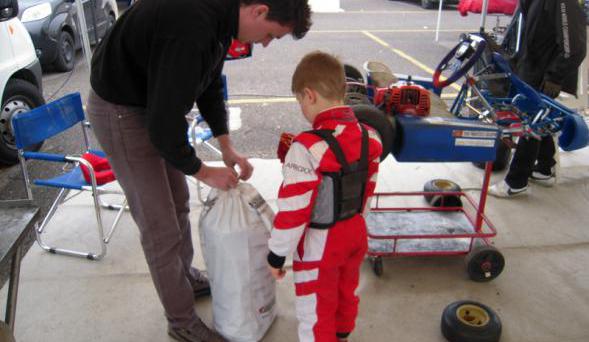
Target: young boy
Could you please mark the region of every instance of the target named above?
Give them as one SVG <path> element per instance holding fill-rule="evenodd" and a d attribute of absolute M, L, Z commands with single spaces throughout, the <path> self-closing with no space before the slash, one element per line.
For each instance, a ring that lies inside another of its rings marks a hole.
<path fill-rule="evenodd" d="M 286 155 L 283 167 L 284 180 L 279 191 L 278 202 L 279 211 L 276 216 L 269 244 L 268 264 L 275 279 L 282 279 L 286 273 L 283 267 L 286 255 L 293 254 L 293 268 L 296 293 L 296 311 L 299 322 L 298 333 L 300 342 L 316 341 L 321 342 L 345 341 L 355 326 L 359 300 L 355 293 L 359 279 L 359 269 L 367 249 L 367 234 L 365 221 L 362 215 L 369 207 L 369 199 L 374 191 L 382 146 L 376 131 L 359 123 L 350 107 L 343 105 L 346 84 L 343 66 L 337 58 L 322 52 L 314 52 L 305 56 L 298 65 L 292 78 L 292 89 L 305 117 L 313 126 L 313 131 L 304 132 L 296 136 Z"/>

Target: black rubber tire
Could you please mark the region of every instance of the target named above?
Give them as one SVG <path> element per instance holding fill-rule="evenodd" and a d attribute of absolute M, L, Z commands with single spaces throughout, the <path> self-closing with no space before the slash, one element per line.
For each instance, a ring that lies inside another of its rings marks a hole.
<path fill-rule="evenodd" d="M 45 102 L 38 88 L 33 84 L 27 81 L 19 79 L 13 79 L 8 81 L 2 99 L 0 110 L 0 163 L 11 165 L 18 163 L 18 153 L 15 145 L 14 136 L 12 131 L 11 120 L 14 115 L 18 113 L 25 112 L 33 108 L 43 105 Z M 26 150 L 37 151 L 42 147 L 42 142 L 29 148 Z"/>
<path fill-rule="evenodd" d="M 382 148 L 381 161 L 386 158 L 393 148 L 395 137 L 395 127 L 396 129 L 395 121 L 373 105 L 365 104 L 359 104 L 351 106 L 359 122 L 360 122 L 375 129 L 379 134 L 382 144 Z"/>
<path fill-rule="evenodd" d="M 76 51 L 74 38 L 72 36 L 68 31 L 62 30 L 58 37 L 58 54 L 56 59 L 53 64 L 55 69 L 60 72 L 64 72 L 69 71 L 73 69 L 75 63 Z"/>
<path fill-rule="evenodd" d="M 421 0 L 421 7 L 425 9 L 433 9 L 434 7 L 434 2 L 431 0 Z"/>
<path fill-rule="evenodd" d="M 432 195 L 424 194 L 424 197 L 427 203 L 434 207 L 462 207 L 462 202 L 460 196 L 452 195 L 445 196 L 441 195 Z M 449 180 L 443 179 L 434 179 L 425 183 L 423 189 L 424 192 L 450 192 L 461 191 L 460 186 L 456 183 Z"/>
<path fill-rule="evenodd" d="M 493 163 L 492 172 L 502 171 L 506 169 L 509 165 L 511 159 L 512 153 L 512 149 L 507 143 L 502 140 L 500 140 L 499 144 L 496 151 L 496 158 Z M 473 162 L 473 165 L 478 168 L 484 170 L 485 166 L 485 162 Z"/>
<path fill-rule="evenodd" d="M 363 74 L 356 68 L 348 64 L 344 64 L 345 75 L 347 84 L 346 87 L 346 93 L 344 101 L 345 104 L 350 106 L 358 104 L 370 104 L 372 103 L 370 99 L 367 94 L 368 93 L 365 82 Z"/>
<path fill-rule="evenodd" d="M 344 64 L 344 69 L 345 73 L 346 81 L 351 82 L 365 83 L 364 77 L 362 73 L 357 68 L 353 66 L 348 64 Z"/>
<path fill-rule="evenodd" d="M 383 262 L 382 257 L 376 256 L 378 257 L 371 257 L 370 261 L 373 269 L 374 274 L 379 277 L 381 277 L 384 272 Z"/>
<path fill-rule="evenodd" d="M 467 267 L 467 272 L 470 279 L 476 282 L 487 282 L 492 280 L 499 276 L 505 267 L 505 260 L 502 254 L 493 246 L 484 244 L 484 245 L 476 246 L 469 252 L 465 260 Z"/>
<path fill-rule="evenodd" d="M 495 342 L 499 341 L 502 330 L 502 325 L 500 319 L 496 313 L 486 305 L 477 302 L 464 300 L 455 302 L 448 305 L 443 311 L 441 321 L 441 328 L 443 336 L 450 342 Z"/>

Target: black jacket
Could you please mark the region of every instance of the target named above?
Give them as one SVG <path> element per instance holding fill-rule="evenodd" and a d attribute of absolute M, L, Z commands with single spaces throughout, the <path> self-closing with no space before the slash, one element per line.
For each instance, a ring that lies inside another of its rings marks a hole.
<path fill-rule="evenodd" d="M 535 88 L 539 88 L 543 80 L 547 80 L 562 86 L 562 91 L 575 95 L 577 90 L 577 78 L 578 68 L 586 54 L 586 37 L 585 16 L 577 0 L 521 0 L 520 4 L 524 19 L 524 26 L 521 49 L 516 58 L 517 62 L 517 73 L 523 80 Z"/>
<path fill-rule="evenodd" d="M 221 75 L 224 59 L 232 39 L 237 36 L 240 0 L 140 0 L 123 14 L 97 48 L 92 59 L 91 86 L 100 97 L 112 103 L 145 108 L 146 124 L 152 143 L 170 164 L 187 174 L 194 174 L 200 169 L 201 163 L 187 139 L 188 126 L 185 117 L 196 102 L 199 109 L 215 136 L 228 133 L 227 113 L 224 101 Z"/>

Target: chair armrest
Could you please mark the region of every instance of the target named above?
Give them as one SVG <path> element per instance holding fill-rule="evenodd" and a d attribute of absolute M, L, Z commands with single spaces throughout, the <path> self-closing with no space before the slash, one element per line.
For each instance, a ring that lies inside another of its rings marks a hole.
<path fill-rule="evenodd" d="M 22 156 L 26 159 L 31 159 L 48 161 L 57 162 L 72 162 L 71 160 L 67 160 L 65 155 L 40 152 L 31 152 L 25 151 Z"/>

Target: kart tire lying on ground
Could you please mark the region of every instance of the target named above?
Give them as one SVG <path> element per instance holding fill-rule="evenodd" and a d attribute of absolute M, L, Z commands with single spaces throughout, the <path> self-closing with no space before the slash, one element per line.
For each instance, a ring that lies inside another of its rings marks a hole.
<path fill-rule="evenodd" d="M 508 167 L 511 159 L 512 153 L 512 149 L 507 143 L 500 139 L 496 152 L 496 158 L 493 164 L 492 171 L 502 171 Z M 473 162 L 473 165 L 481 169 L 485 169 L 485 162 Z"/>
<path fill-rule="evenodd" d="M 351 106 L 359 122 L 375 129 L 379 134 L 382 144 L 382 148 L 381 161 L 385 159 L 391 151 L 395 142 L 395 131 L 396 126 L 394 120 L 390 118 L 383 112 L 374 106 L 369 104 L 358 104 Z"/>
<path fill-rule="evenodd" d="M 463 300 L 449 304 L 443 311 L 441 322 L 441 327 L 442 333 L 447 340 L 451 342 L 495 342 L 499 341 L 501 335 L 502 327 L 501 321 L 495 312 L 485 305 L 472 301 Z"/>
<path fill-rule="evenodd" d="M 425 194 L 424 197 L 427 203 L 434 207 L 462 207 L 462 202 L 459 196 L 455 195 Z M 434 179 L 425 183 L 424 186 L 423 191 L 427 193 L 444 192 L 457 192 L 461 191 L 460 186 L 454 182 L 444 179 Z"/>

